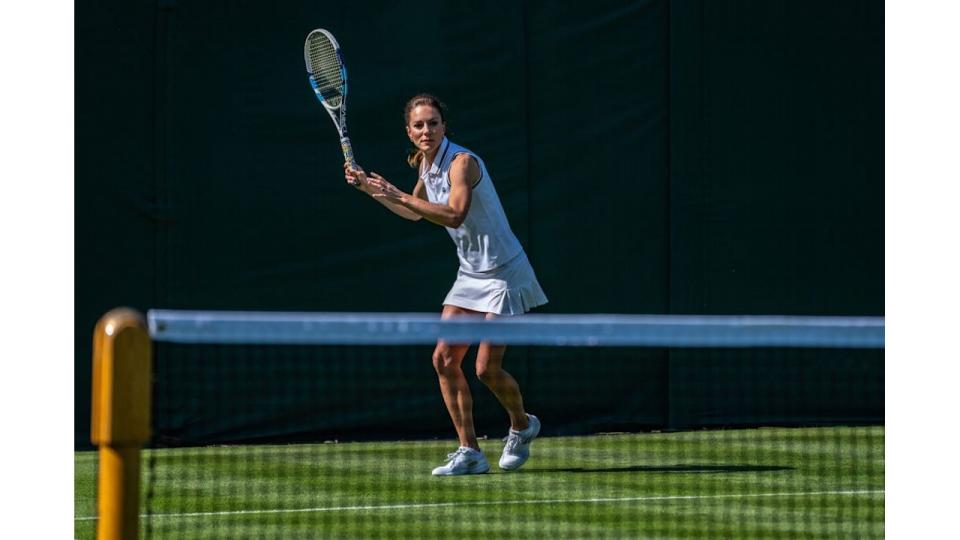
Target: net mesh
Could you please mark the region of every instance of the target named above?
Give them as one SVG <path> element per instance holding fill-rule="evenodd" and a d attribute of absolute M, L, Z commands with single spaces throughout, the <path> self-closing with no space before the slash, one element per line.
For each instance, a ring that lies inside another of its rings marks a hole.
<path fill-rule="evenodd" d="M 146 538 L 332 538 L 569 537 L 584 538 L 687 537 L 708 538 L 883 537 L 884 508 L 883 319 L 862 318 L 571 316 L 530 316 L 492 321 L 441 321 L 434 315 L 245 313 L 153 311 L 148 318 L 155 345 L 154 437 L 144 459 L 141 530 Z M 491 467 L 488 474 L 440 477 L 431 474 L 459 444 L 439 388 L 434 343 L 472 344 L 462 362 L 478 443 Z M 478 363 L 478 342 L 493 339 L 507 345 L 502 366 L 518 383 L 526 410 L 543 423 L 524 467 L 507 473 L 498 464 L 511 421 L 490 387 L 489 369 Z"/>
<path fill-rule="evenodd" d="M 344 80 L 343 66 L 338 49 L 329 36 L 319 30 L 315 30 L 308 35 L 305 45 L 305 57 L 307 70 L 315 79 L 317 87 L 325 101 L 333 107 L 338 106 L 342 100 Z"/>

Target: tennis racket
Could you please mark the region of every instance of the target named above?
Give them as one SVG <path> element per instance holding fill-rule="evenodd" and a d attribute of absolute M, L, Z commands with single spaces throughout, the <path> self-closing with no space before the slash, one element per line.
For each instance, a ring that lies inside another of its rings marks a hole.
<path fill-rule="evenodd" d="M 309 82 L 319 100 L 330 116 L 337 129 L 345 161 L 353 169 L 358 169 L 353 154 L 352 145 L 348 135 L 346 117 L 347 75 L 340 46 L 331 33 L 323 29 L 315 29 L 308 34 L 304 44 L 304 56 Z M 358 185 L 359 181 L 354 181 L 352 185 Z"/>

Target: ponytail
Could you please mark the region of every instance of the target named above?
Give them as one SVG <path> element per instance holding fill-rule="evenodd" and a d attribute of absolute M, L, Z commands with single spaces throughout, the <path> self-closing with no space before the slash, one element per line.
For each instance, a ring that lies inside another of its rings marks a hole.
<path fill-rule="evenodd" d="M 414 149 L 410 149 L 408 152 L 407 161 L 408 165 L 412 168 L 419 169 L 421 163 L 423 159 L 423 154 L 420 150 Z"/>

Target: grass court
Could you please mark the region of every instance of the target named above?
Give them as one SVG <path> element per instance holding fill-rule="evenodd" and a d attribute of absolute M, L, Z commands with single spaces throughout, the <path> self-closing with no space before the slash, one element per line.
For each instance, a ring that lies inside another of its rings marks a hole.
<path fill-rule="evenodd" d="M 456 446 L 454 441 L 380 442 L 239 446 L 147 450 L 143 453 L 141 538 L 747 538 L 882 538 L 884 534 L 884 427 L 774 428 L 538 438 L 530 461 L 518 472 L 504 473 L 496 465 L 503 442 L 490 439 L 480 441 L 492 467 L 487 475 L 435 478 L 429 473 Z M 95 452 L 75 453 L 75 537 L 95 538 Z"/>

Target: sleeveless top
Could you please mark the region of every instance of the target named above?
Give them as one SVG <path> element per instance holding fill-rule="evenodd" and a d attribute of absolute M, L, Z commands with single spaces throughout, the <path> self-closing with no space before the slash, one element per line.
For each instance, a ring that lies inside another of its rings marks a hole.
<path fill-rule="evenodd" d="M 445 136 L 429 169 L 423 162 L 420 169 L 420 177 L 424 183 L 428 199 L 432 203 L 448 205 L 451 184 L 450 179 L 450 167 L 454 157 L 460 154 L 468 154 L 478 162 L 481 175 L 472 187 L 471 203 L 466 217 L 460 227 L 456 229 L 445 227 L 456 246 L 461 269 L 471 272 L 487 272 L 503 265 L 524 251 L 511 229 L 496 191 L 483 161 L 473 152 L 448 140 Z"/>

